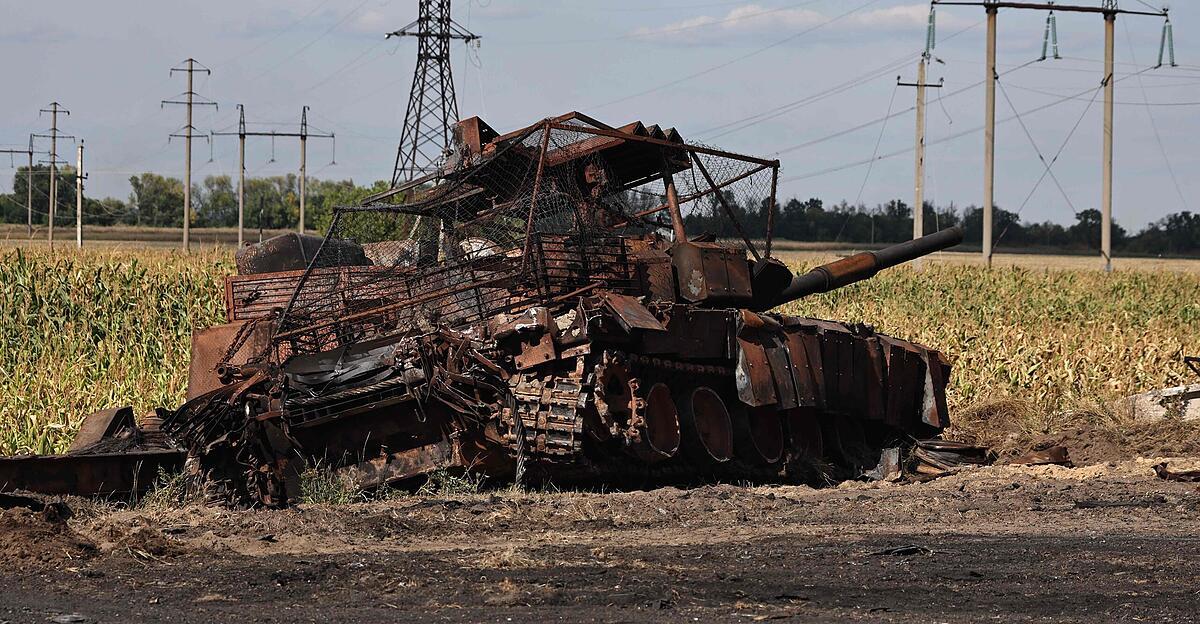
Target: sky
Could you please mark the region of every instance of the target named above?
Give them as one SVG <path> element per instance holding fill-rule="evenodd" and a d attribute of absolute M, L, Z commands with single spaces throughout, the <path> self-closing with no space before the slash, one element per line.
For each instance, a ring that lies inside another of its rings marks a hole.
<path fill-rule="evenodd" d="M 896 198 L 912 202 L 915 89 L 897 86 L 897 78 L 912 82 L 925 44 L 929 4 L 899 0 L 536 0 L 455 0 L 454 20 L 482 37 L 477 48 L 456 43 L 451 51 L 460 116 L 477 115 L 502 132 L 575 109 L 617 126 L 634 120 L 676 127 L 687 140 L 782 160 L 780 196 L 875 204 Z M 159 104 L 185 91 L 184 76 L 168 71 L 190 56 L 213 71 L 197 77 L 195 90 L 220 106 L 196 108 L 197 131 L 236 131 L 237 104 L 244 104 L 251 130 L 295 131 L 304 104 L 313 130 L 336 134 L 336 164 L 332 141 L 311 139 L 308 148 L 309 176 L 369 182 L 390 177 L 415 63 L 416 40 L 383 37 L 416 18 L 417 0 L 208 0 L 201 2 L 116 0 L 56 3 L 0 0 L 5 18 L 0 21 L 0 145 L 24 148 L 30 132 L 46 132 L 51 120 L 37 111 L 56 100 L 72 113 L 59 121 L 62 131 L 84 140 L 89 196 L 128 197 L 128 178 L 146 170 L 182 178 L 184 144 L 168 137 L 184 124 L 184 108 Z M 1072 222 L 1074 211 L 1100 207 L 1103 22 L 1098 14 L 1057 14 L 1061 59 L 1040 61 L 1046 13 L 1005 10 L 999 14 L 996 202 L 1030 221 Z M 1132 229 L 1190 207 L 1199 187 L 1196 141 L 1200 133 L 1200 7 L 1190 1 L 1171 8 L 1179 67 L 1156 69 L 1163 19 L 1123 15 L 1116 24 L 1115 220 Z M 982 8 L 942 6 L 937 9 L 937 40 L 928 80 L 945 84 L 929 94 L 926 199 L 940 206 L 982 204 L 984 13 Z M 292 174 L 298 170 L 298 140 L 250 139 L 247 150 L 248 176 Z M 193 144 L 194 179 L 237 172 L 237 138 L 220 136 Z M 0 155 L 0 191 L 11 189 L 10 163 Z M 1120 0 L 1122 9 L 1148 9 L 1140 0 Z M 59 157 L 74 162 L 74 147 L 68 140 Z"/>

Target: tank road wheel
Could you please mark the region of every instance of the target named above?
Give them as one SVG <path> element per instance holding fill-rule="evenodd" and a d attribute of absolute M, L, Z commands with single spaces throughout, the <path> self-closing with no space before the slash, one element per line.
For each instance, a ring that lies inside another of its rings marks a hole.
<path fill-rule="evenodd" d="M 724 402 L 714 390 L 704 386 L 685 391 L 682 402 L 681 423 L 685 434 L 686 449 L 699 460 L 720 463 L 728 462 L 733 456 L 733 429 L 729 412 Z"/>
<path fill-rule="evenodd" d="M 785 412 L 784 419 L 787 426 L 789 445 L 793 452 L 799 456 L 815 460 L 821 459 L 824 455 L 824 447 L 818 409 L 810 407 L 800 407 Z"/>
<path fill-rule="evenodd" d="M 861 423 L 851 415 L 843 413 L 824 412 L 821 422 L 823 439 L 829 460 L 853 473 L 864 467 L 875 466 L 871 457 Z"/>
<path fill-rule="evenodd" d="M 839 419 L 837 423 L 839 427 L 839 436 L 844 457 L 857 469 L 861 468 L 865 469 L 875 466 L 879 458 L 879 449 L 872 449 L 867 439 L 863 421 L 857 418 L 851 417 Z"/>
<path fill-rule="evenodd" d="M 654 383 L 643 399 L 635 400 L 636 408 L 630 422 L 631 448 L 637 456 L 650 464 L 673 457 L 679 449 L 681 436 L 679 412 L 669 389 L 665 383 Z"/>
<path fill-rule="evenodd" d="M 734 438 L 736 451 L 739 458 L 751 464 L 775 464 L 782 458 L 784 449 L 784 436 L 783 423 L 778 410 L 773 406 L 755 408 L 739 408 L 734 418 Z"/>

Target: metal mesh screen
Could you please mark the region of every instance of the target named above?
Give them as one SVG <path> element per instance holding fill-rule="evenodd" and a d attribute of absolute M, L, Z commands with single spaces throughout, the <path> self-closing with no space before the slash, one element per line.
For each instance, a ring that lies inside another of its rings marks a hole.
<path fill-rule="evenodd" d="M 279 323 L 274 342 L 280 354 L 311 353 L 381 336 L 462 326 L 557 299 L 596 286 L 637 295 L 639 290 L 631 240 L 671 236 L 664 172 L 674 181 L 690 236 L 704 233 L 741 241 L 767 236 L 764 205 L 772 195 L 774 169 L 761 161 L 683 144 L 673 132 L 638 125 L 621 129 L 622 136 L 613 136 L 614 130 L 577 119 L 556 123 L 546 122 L 492 142 L 480 154 L 452 153 L 437 175 L 391 198 L 392 203 L 338 208 L 324 245 L 306 272 Z M 338 242 L 360 245 L 371 266 L 346 266 L 353 261 Z"/>

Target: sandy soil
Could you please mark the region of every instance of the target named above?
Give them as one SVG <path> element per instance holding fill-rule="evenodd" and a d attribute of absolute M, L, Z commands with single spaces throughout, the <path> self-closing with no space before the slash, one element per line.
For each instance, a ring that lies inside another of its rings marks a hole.
<path fill-rule="evenodd" d="M 411 620 L 469 622 L 548 621 L 824 621 L 842 619 L 876 622 L 1200 621 L 1200 485 L 1158 480 L 1147 459 L 1085 467 L 989 467 L 910 485 L 848 483 L 834 488 L 717 486 L 618 493 L 501 493 L 442 498 L 399 497 L 388 501 L 339 506 L 303 506 L 280 512 L 236 512 L 207 508 L 119 511 L 75 503 L 75 516 L 63 523 L 26 510 L 9 509 L 0 518 L 0 622 L 383 622 Z M 1174 460 L 1171 467 L 1200 467 L 1200 461 Z"/>

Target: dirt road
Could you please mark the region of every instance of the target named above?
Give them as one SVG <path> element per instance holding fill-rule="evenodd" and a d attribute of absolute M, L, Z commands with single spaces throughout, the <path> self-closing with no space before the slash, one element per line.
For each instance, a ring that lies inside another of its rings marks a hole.
<path fill-rule="evenodd" d="M 394 622 L 418 620 L 465 622 L 586 621 L 827 621 L 834 618 L 875 622 L 1200 621 L 1200 486 L 1156 480 L 1148 460 L 1081 468 L 997 467 L 974 470 L 918 485 L 848 484 L 835 488 L 717 486 L 609 494 L 510 493 L 441 498 L 400 497 L 390 501 L 340 506 L 305 506 L 281 512 L 234 512 L 196 507 L 164 511 L 77 510 L 71 521 L 57 524 L 27 510 L 5 510 L 0 526 L 0 622 Z"/>

